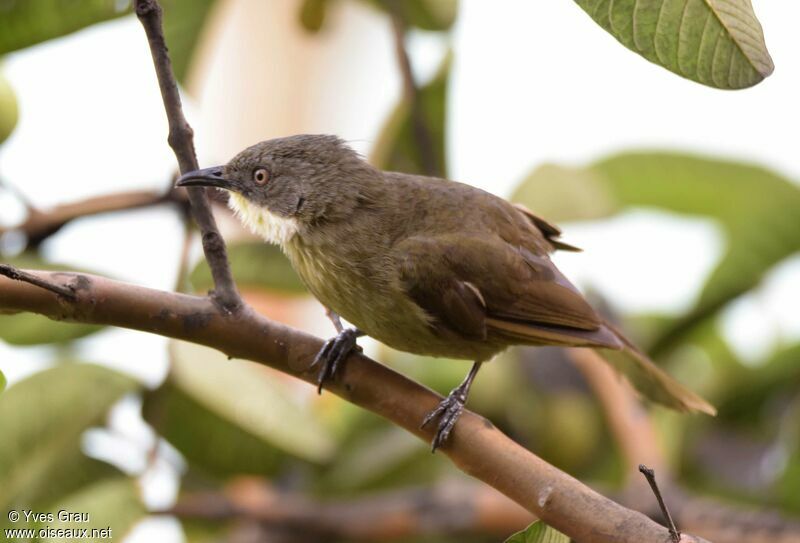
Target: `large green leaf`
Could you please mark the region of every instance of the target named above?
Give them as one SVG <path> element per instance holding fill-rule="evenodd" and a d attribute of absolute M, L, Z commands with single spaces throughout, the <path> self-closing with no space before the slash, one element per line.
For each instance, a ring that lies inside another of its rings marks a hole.
<path fill-rule="evenodd" d="M 238 285 L 243 288 L 251 287 L 287 293 L 301 294 L 306 292 L 305 288 L 286 257 L 277 246 L 258 241 L 232 244 L 228 247 L 228 255 L 234 277 Z M 213 280 L 207 262 L 203 259 L 195 268 L 192 273 L 190 279 L 195 289 L 199 291 L 213 288 Z"/>
<path fill-rule="evenodd" d="M 0 340 L 13 345 L 31 345 L 65 343 L 91 334 L 103 330 L 102 326 L 83 323 L 60 322 L 41 315 L 30 313 L 19 313 L 8 315 L 0 314 Z M 47 262 L 35 255 L 29 254 L 24 254 L 10 259 L 4 259 L 3 262 L 23 269 L 46 270 L 56 271 L 54 270 L 75 269 L 70 267 Z"/>
<path fill-rule="evenodd" d="M 138 384 L 129 378 L 106 368 L 90 364 L 66 363 L 33 375 L 11 386 L 0 398 L 0 509 L 6 510 L 10 505 L 23 506 L 52 502 L 92 481 L 118 473 L 108 465 L 86 458 L 81 451 L 81 436 L 86 429 L 102 422 L 110 407 L 125 394 L 138 389 Z"/>
<path fill-rule="evenodd" d="M 685 77 L 709 86 L 726 89 L 738 89 L 755 85 L 772 73 L 774 66 L 765 44 L 762 28 L 754 13 L 750 0 L 575 0 L 594 20 L 624 45 L 649 60 Z"/>
<path fill-rule="evenodd" d="M 591 219 L 605 217 L 631 206 L 652 207 L 690 215 L 698 215 L 717 219 L 727 234 L 727 250 L 707 281 L 699 298 L 692 310 L 664 330 L 651 349 L 654 354 L 671 347 L 697 323 L 715 314 L 734 298 L 754 287 L 775 264 L 800 250 L 800 190 L 788 180 L 764 168 L 735 162 L 671 153 L 647 152 L 631 152 L 614 156 L 583 168 L 563 168 L 548 166 L 537 169 L 519 186 L 512 197 L 549 219 L 559 221 Z"/>
<path fill-rule="evenodd" d="M 77 530 L 88 529 L 87 537 L 80 537 L 81 543 L 107 543 L 112 540 L 121 541 L 137 521 L 144 517 L 146 512 L 138 493 L 136 482 L 130 478 L 118 477 L 96 483 L 81 490 L 59 502 L 51 508 L 55 517 L 53 522 L 48 521 L 39 524 L 38 528 L 48 528 L 54 530 Z M 40 538 L 39 541 L 46 542 L 63 543 L 64 537 L 56 537 L 57 532 L 49 532 L 53 537 Z M 59 511 L 88 515 L 88 523 L 85 516 L 58 516 Z"/>
<path fill-rule="evenodd" d="M 409 173 L 427 173 L 419 144 L 414 129 L 410 103 L 404 97 L 388 118 L 374 147 L 370 159 L 373 164 L 381 169 Z M 432 141 L 432 155 L 435 161 L 433 174 L 446 178 L 447 168 L 445 152 L 446 130 L 446 101 L 452 55 L 448 54 L 434 78 L 430 82 L 419 89 L 423 121 Z"/>
<path fill-rule="evenodd" d="M 540 521 L 536 521 L 524 530 L 514 534 L 505 541 L 505 543 L 570 543 L 570 538 Z"/>
<path fill-rule="evenodd" d="M 302 402 L 288 391 L 285 383 L 277 382 L 275 376 L 256 364 L 239 360 L 229 360 L 219 352 L 193 344 L 174 342 L 173 347 L 173 363 L 169 379 L 162 388 L 146 398 L 144 413 L 146 419 L 194 465 L 214 475 L 224 476 L 239 473 L 272 474 L 281 458 L 287 454 L 307 461 L 318 462 L 328 459 L 333 452 L 334 441 L 306 402 Z"/>
<path fill-rule="evenodd" d="M 115 0 L 86 0 L 76 1 L 54 0 L 3 0 L 0 4 L 0 54 L 27 47 L 51 39 L 69 34 L 93 24 L 122 16 L 130 12 L 132 2 Z"/>
<path fill-rule="evenodd" d="M 12 88 L 7 79 L 0 72 L 0 143 L 6 140 L 13 131 L 18 120 L 18 109 L 16 97 Z"/>

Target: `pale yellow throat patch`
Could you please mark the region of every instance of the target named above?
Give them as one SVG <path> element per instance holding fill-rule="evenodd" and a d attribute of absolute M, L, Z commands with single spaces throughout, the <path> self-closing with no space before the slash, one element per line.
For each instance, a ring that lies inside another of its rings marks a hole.
<path fill-rule="evenodd" d="M 252 203 L 240 194 L 230 191 L 229 206 L 239 218 L 245 226 L 255 234 L 264 238 L 267 242 L 283 246 L 297 233 L 299 225 L 296 219 L 292 218 L 281 217 L 272 213 L 266 209 Z"/>

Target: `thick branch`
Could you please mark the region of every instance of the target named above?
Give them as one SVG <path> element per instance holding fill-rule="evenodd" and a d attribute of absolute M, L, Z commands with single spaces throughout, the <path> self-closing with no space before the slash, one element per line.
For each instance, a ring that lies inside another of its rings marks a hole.
<path fill-rule="evenodd" d="M 149 44 L 169 124 L 168 141 L 176 156 L 181 173 L 196 170 L 198 166 L 193 141 L 193 132 L 183 113 L 179 91 L 172 70 L 163 33 L 161 8 L 156 0 L 136 0 L 135 7 L 136 13 L 145 30 Z M 204 188 L 188 188 L 193 216 L 201 231 L 203 248 L 214 280 L 215 288 L 214 297 L 229 313 L 238 310 L 242 305 L 228 262 L 225 244 L 218 230 Z"/>
<path fill-rule="evenodd" d="M 70 303 L 48 291 L 28 284 L 0 278 L 0 310 L 36 312 L 54 318 L 129 328 L 185 340 L 217 349 L 230 356 L 262 363 L 312 383 L 316 383 L 316 373 L 308 367 L 323 343 L 320 339 L 266 319 L 245 306 L 233 316 L 222 313 L 210 299 L 154 290 L 88 275 L 60 272 L 28 272 L 48 283 L 57 283 L 72 289 L 77 299 Z M 642 514 L 627 509 L 593 491 L 575 479 L 551 466 L 501 433 L 487 419 L 465 411 L 448 443 L 440 449 L 463 471 L 491 485 L 549 524 L 583 543 L 668 543 L 669 532 Z M 437 394 L 360 354 L 353 354 L 348 359 L 342 374 L 328 386 L 330 391 L 389 420 L 429 443 L 433 431 L 419 429 L 420 420 L 442 400 Z M 684 535 L 684 543 L 702 540 Z"/>
<path fill-rule="evenodd" d="M 405 45 L 406 31 L 406 26 L 401 13 L 401 3 L 395 0 L 391 5 L 392 9 L 391 14 L 393 34 L 398 65 L 403 79 L 403 89 L 405 100 L 409 103 L 411 115 L 411 121 L 415 142 L 419 151 L 421 164 L 424 170 L 424 174 L 434 176 L 443 176 L 444 172 L 438 171 L 438 162 L 434 152 L 433 139 L 425 119 L 420 91 L 415 81 L 409 56 Z"/>

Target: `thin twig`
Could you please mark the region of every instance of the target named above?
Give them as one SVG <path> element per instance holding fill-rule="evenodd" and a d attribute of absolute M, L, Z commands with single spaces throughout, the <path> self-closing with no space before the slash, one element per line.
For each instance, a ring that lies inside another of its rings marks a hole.
<path fill-rule="evenodd" d="M 655 479 L 654 471 L 643 464 L 639 466 L 639 471 L 644 475 L 657 499 L 660 508 L 667 522 L 671 537 L 674 543 L 680 543 L 680 534 L 664 501 Z"/>
<path fill-rule="evenodd" d="M 169 124 L 168 141 L 176 156 L 181 174 L 198 169 L 193 140 L 193 132 L 183 113 L 180 96 L 165 42 L 162 25 L 162 10 L 157 0 L 136 0 L 135 10 L 147 36 Z M 233 278 L 228 261 L 226 247 L 215 222 L 205 190 L 201 188 L 188 188 L 194 218 L 200 228 L 204 252 L 214 280 L 215 288 L 212 296 L 227 312 L 234 312 L 240 309 L 243 305 Z"/>
<path fill-rule="evenodd" d="M 60 319 L 136 329 L 212 347 L 234 358 L 246 359 L 265 364 L 311 383 L 316 383 L 317 374 L 310 366 L 323 340 L 269 320 L 244 306 L 235 319 L 231 319 L 209 298 L 160 291 L 84 274 L 75 274 L 73 282 L 77 300 L 67 306 L 38 288 L 0 278 L 0 311 L 29 311 Z M 582 543 L 640 543 L 644 541 L 663 541 L 670 537 L 669 531 L 639 512 L 632 511 L 604 497 L 547 463 L 503 434 L 487 420 L 465 410 L 448 442 L 440 449 L 460 470 L 489 484 L 550 525 Z M 340 375 L 328 385 L 328 390 L 393 422 L 428 443 L 434 431 L 419 429 L 420 420 L 442 400 L 439 395 L 361 354 L 354 353 L 348 359 Z M 65 273 L 36 272 L 43 280 L 64 278 Z M 699 538 L 683 535 L 683 543 L 703 541 Z"/>
<path fill-rule="evenodd" d="M 0 264 L 0 275 L 7 277 L 12 280 L 24 282 L 46 290 L 68 299 L 75 300 L 75 292 L 69 287 L 43 279 L 31 273 L 6 264 Z"/>
<path fill-rule="evenodd" d="M 433 144 L 433 139 L 426 121 L 420 92 L 414 77 L 410 59 L 406 47 L 406 24 L 402 15 L 401 4 L 395 0 L 390 3 L 393 34 L 397 59 L 403 81 L 404 96 L 410 107 L 412 126 L 416 145 L 418 149 L 422 168 L 426 175 L 443 177 L 445 172 L 440 171 Z"/>
<path fill-rule="evenodd" d="M 18 232 L 25 235 L 27 248 L 36 247 L 49 237 L 74 220 L 99 214 L 130 210 L 159 205 L 168 202 L 180 203 L 179 199 L 174 192 L 164 193 L 153 191 L 128 191 L 99 196 L 56 206 L 43 211 L 28 204 L 28 215 L 22 223 L 8 228 L 0 227 L 0 235 L 9 232 Z"/>

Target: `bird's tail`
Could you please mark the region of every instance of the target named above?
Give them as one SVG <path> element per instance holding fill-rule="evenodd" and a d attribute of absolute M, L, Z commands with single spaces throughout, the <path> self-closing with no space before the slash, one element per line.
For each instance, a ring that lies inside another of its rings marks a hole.
<path fill-rule="evenodd" d="M 606 322 L 607 327 L 614 332 L 623 345 L 620 350 L 598 349 L 599 353 L 618 371 L 626 376 L 638 392 L 648 399 L 679 411 L 686 412 L 701 412 L 714 416 L 717 410 L 702 398 L 684 386 L 661 369 L 643 353 L 618 330 Z"/>

